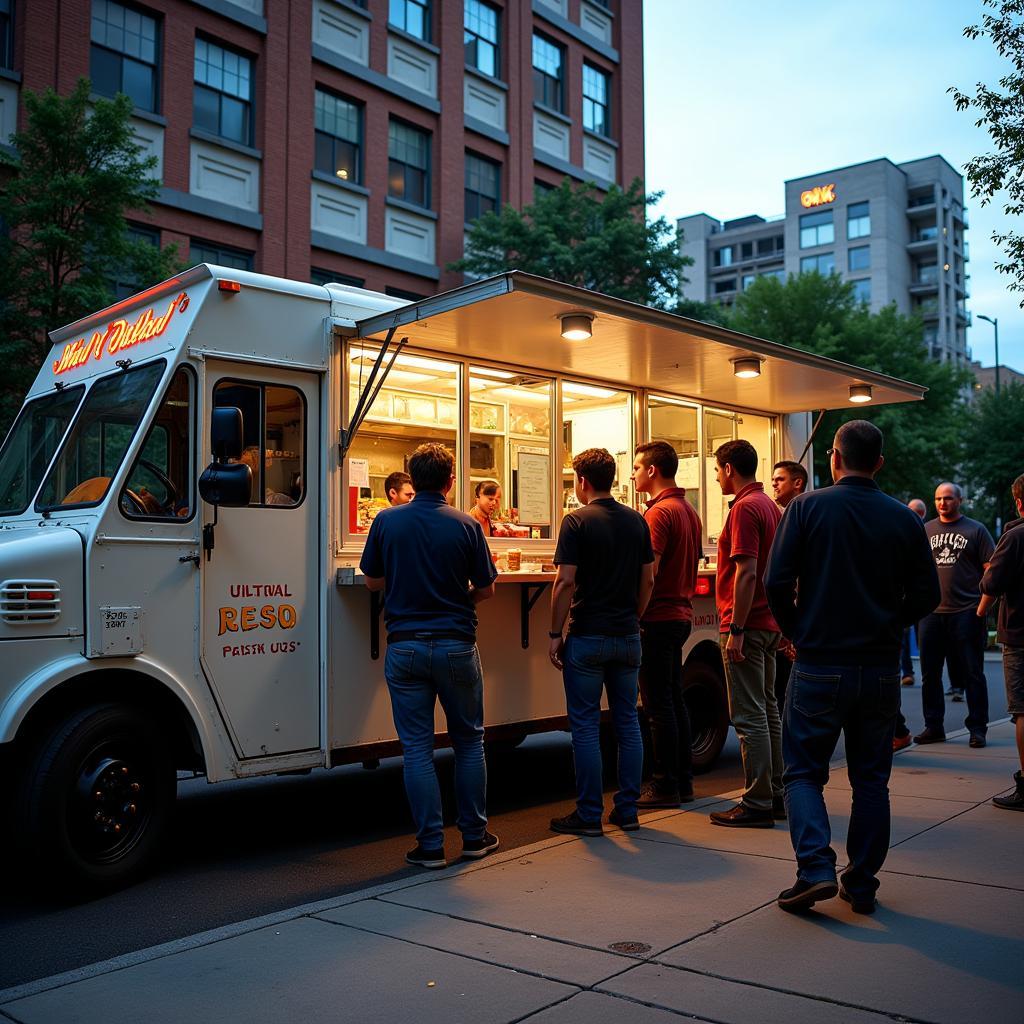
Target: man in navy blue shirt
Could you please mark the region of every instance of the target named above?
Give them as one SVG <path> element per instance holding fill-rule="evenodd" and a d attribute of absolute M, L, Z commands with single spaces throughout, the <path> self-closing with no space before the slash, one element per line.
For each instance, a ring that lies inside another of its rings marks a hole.
<path fill-rule="evenodd" d="M 396 729 L 403 748 L 405 788 L 417 830 L 417 846 L 406 855 L 407 862 L 429 868 L 445 867 L 441 796 L 433 760 L 435 704 L 440 699 L 455 757 L 457 824 L 463 837 L 463 857 L 480 858 L 498 849 L 498 838 L 486 830 L 482 669 L 476 644 L 477 604 L 493 595 L 496 572 L 479 524 L 470 516 L 448 505 L 446 498 L 454 483 L 454 457 L 442 444 L 430 443 L 419 446 L 409 460 L 409 471 L 416 494 L 410 503 L 380 511 L 371 525 L 360 565 L 370 591 L 383 590 L 388 646 L 384 667 Z"/>

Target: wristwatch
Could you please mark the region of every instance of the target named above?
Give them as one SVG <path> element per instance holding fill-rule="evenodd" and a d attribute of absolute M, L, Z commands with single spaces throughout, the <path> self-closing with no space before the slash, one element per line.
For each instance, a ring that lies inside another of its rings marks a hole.
<path fill-rule="evenodd" d="M 730 623 L 729 629 L 729 633 L 735 636 L 739 635 L 740 636 L 745 633 L 745 627 L 738 625 L 734 623 Z"/>

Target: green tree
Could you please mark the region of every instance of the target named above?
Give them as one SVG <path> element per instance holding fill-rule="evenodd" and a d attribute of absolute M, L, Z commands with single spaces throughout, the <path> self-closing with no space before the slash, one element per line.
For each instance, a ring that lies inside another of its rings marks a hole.
<path fill-rule="evenodd" d="M 678 315 L 722 326 L 728 326 L 729 320 L 729 312 L 724 306 L 718 303 L 711 303 L 693 299 L 679 298 L 675 306 L 670 310 Z"/>
<path fill-rule="evenodd" d="M 989 38 L 999 56 L 1010 63 L 1006 73 L 993 88 L 980 82 L 976 84 L 973 95 L 954 86 L 948 88 L 959 111 L 973 110 L 977 115 L 976 126 L 986 128 L 995 150 L 970 159 L 965 168 L 972 194 L 985 207 L 1004 189 L 1003 210 L 1008 217 L 1019 217 L 1024 211 L 1024 119 L 1021 112 L 1024 105 L 1024 0 L 981 0 L 993 13 L 985 13 L 979 23 L 966 26 L 962 33 L 969 39 Z M 1024 293 L 1024 233 L 1013 230 L 993 233 L 993 241 L 1004 250 L 1005 262 L 996 262 L 996 269 L 1011 277 L 1010 290 Z"/>
<path fill-rule="evenodd" d="M 657 202 L 661 194 L 645 196 L 641 180 L 636 178 L 627 190 L 613 186 L 603 192 L 590 182 L 575 186 L 566 177 L 560 185 L 520 211 L 508 204 L 499 212 L 489 212 L 476 220 L 469 231 L 464 259 L 450 265 L 449 269 L 482 277 L 517 269 L 640 303 L 671 309 L 676 303 L 683 269 L 693 261 L 678 254 L 673 227 L 663 218 L 647 222 L 646 205 Z"/>
<path fill-rule="evenodd" d="M 90 100 L 90 83 L 83 78 L 69 96 L 61 97 L 49 89 L 44 94 L 23 93 L 27 127 L 11 139 L 17 155 L 0 154 L 13 173 L 0 190 L 0 217 L 6 229 L 0 243 L 0 360 L 5 369 L 0 388 L 0 437 L 4 434 L 50 347 L 47 332 L 112 303 L 114 279 L 133 280 L 142 288 L 166 278 L 178 268 L 175 248 L 160 249 L 128 235 L 125 213 L 144 210 L 158 192 L 158 182 L 149 176 L 156 162 L 154 157 L 143 157 L 130 130 L 131 101 L 122 94 L 111 100 Z"/>
<path fill-rule="evenodd" d="M 739 331 L 840 360 L 928 387 L 923 401 L 835 410 L 826 414 L 815 441 L 815 475 L 820 484 L 830 482 L 825 453 L 840 423 L 861 417 L 876 423 L 886 436 L 886 463 L 878 480 L 883 489 L 904 501 L 919 496 L 928 501 L 936 483 L 944 479 L 956 479 L 967 415 L 964 390 L 969 374 L 953 365 L 930 360 L 923 343 L 923 326 L 918 318 L 905 316 L 889 305 L 875 315 L 854 297 L 852 285 L 833 275 L 824 277 L 816 273 L 792 276 L 785 284 L 774 278 L 760 277 L 738 298 L 729 326 Z"/>
<path fill-rule="evenodd" d="M 966 431 L 964 464 L 971 486 L 972 512 L 994 529 L 997 515 L 1005 523 L 1017 515 L 1010 494 L 1010 485 L 1024 470 L 1024 386 L 1016 380 L 1002 386 L 998 394 L 993 390 L 986 390 L 976 399 Z"/>

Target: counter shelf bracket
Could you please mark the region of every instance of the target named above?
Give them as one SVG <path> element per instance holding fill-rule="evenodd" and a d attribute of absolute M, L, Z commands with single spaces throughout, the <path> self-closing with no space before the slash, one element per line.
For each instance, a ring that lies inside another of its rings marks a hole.
<path fill-rule="evenodd" d="M 523 649 L 528 649 L 530 641 L 529 620 L 530 612 L 542 594 L 549 585 L 548 580 L 538 582 L 526 582 L 520 583 L 521 606 L 521 645 Z"/>

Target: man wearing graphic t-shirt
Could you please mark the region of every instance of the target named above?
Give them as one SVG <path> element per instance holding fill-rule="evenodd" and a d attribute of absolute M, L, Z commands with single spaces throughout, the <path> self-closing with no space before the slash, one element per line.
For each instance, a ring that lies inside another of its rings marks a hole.
<path fill-rule="evenodd" d="M 984 525 L 961 514 L 962 492 L 958 485 L 946 481 L 936 488 L 935 501 L 938 517 L 925 524 L 941 587 L 941 603 L 919 626 L 922 684 L 922 701 L 926 728 L 913 739 L 919 744 L 945 741 L 944 720 L 945 703 L 941 684 L 943 664 L 947 664 L 952 690 L 966 693 L 968 713 L 965 723 L 970 733 L 969 746 L 976 748 L 985 747 L 988 715 L 988 694 L 983 659 L 986 636 L 986 622 L 976 614 L 981 595 L 980 582 L 994 549 L 994 542 Z"/>

